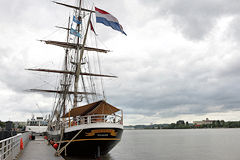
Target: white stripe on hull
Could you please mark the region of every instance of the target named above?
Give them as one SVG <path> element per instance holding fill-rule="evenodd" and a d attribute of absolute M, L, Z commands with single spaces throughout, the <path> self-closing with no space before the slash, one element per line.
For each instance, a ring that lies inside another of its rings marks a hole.
<path fill-rule="evenodd" d="M 93 123 L 91 124 L 85 124 L 74 126 L 68 127 L 70 128 L 65 128 L 65 133 L 74 131 L 84 129 L 99 128 L 116 128 L 123 129 L 123 125 L 119 124 L 111 123 Z M 58 131 L 48 131 L 47 130 L 48 134 L 53 135 L 58 135 L 60 134 L 60 130 L 56 130 Z"/>

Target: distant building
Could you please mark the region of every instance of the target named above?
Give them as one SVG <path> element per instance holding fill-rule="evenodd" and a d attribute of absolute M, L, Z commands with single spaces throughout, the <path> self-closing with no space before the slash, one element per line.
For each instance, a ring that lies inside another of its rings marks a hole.
<path fill-rule="evenodd" d="M 198 121 L 193 121 L 193 124 L 196 125 L 203 125 L 214 124 L 212 123 L 216 120 L 209 120 L 207 117 L 206 120 Z"/>
<path fill-rule="evenodd" d="M 184 120 L 179 120 L 175 123 L 178 125 L 184 125 L 185 124 Z"/>
<path fill-rule="evenodd" d="M 7 120 L 5 129 L 8 131 L 12 131 L 13 127 L 13 122 L 12 121 L 8 121 Z"/>

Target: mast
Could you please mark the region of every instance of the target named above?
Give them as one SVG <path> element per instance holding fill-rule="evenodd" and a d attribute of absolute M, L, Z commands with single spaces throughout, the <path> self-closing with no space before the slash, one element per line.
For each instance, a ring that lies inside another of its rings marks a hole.
<path fill-rule="evenodd" d="M 65 92 L 64 91 L 63 97 L 63 101 L 62 105 L 63 111 L 63 115 L 65 115 L 66 109 L 66 99 L 67 93 L 69 86 L 68 82 L 67 84 L 68 74 L 65 73 L 64 76 L 64 81 L 63 88 Z M 66 48 L 65 53 L 64 68 L 67 72 L 68 68 L 68 64 L 67 66 L 68 62 L 68 54 L 69 50 L 70 49 Z M 68 24 L 67 39 L 67 44 L 69 41 L 69 32 L 70 28 L 69 30 L 70 26 L 70 15 L 69 17 Z"/>
<path fill-rule="evenodd" d="M 78 99 L 77 90 L 78 92 L 78 87 L 79 75 L 75 75 L 74 90 L 74 103 L 73 108 L 77 107 Z M 75 65 L 76 63 L 75 67 L 75 69 L 76 71 L 78 67 L 79 51 L 79 43 L 80 37 L 77 38 L 77 43 L 76 56 Z M 81 12 L 82 0 L 79 0 L 78 17 L 77 16 L 78 20 L 81 15 Z M 79 34 L 80 29 L 80 25 L 77 25 L 78 28 L 77 29 Z"/>
<path fill-rule="evenodd" d="M 77 45 L 77 49 L 76 53 L 77 51 L 76 66 L 76 71 L 74 87 L 74 92 L 76 93 L 78 90 L 79 83 L 78 85 L 79 80 L 79 76 L 81 72 L 81 63 L 83 55 L 84 49 L 84 48 L 86 41 L 89 25 L 90 24 L 91 12 L 90 14 L 86 30 L 84 37 L 83 43 L 81 48 L 81 52 L 79 56 L 79 36 L 78 38 Z M 74 94 L 74 104 L 73 108 L 77 107 L 78 100 L 76 99 L 78 99 L 77 95 L 78 94 Z M 84 92 L 86 92 L 86 89 L 84 79 L 81 74 L 81 78 Z M 81 10 L 81 0 L 79 2 L 79 9 L 78 16 L 80 16 Z M 85 97 L 88 104 L 89 102 L 88 97 L 86 94 Z M 80 25 L 78 25 L 78 30 L 79 32 Z"/>
<path fill-rule="evenodd" d="M 87 35 L 90 22 L 91 16 L 91 12 L 90 14 L 87 26 L 86 31 L 84 38 L 83 45 L 81 49 L 79 61 L 77 65 L 76 73 L 76 77 L 77 75 L 81 75 L 81 77 L 83 85 L 84 92 L 86 92 L 86 89 L 84 79 L 82 74 L 81 73 L 81 63 L 83 56 L 84 51 L 84 47 L 86 43 Z M 88 96 L 86 93 L 85 97 L 87 101 L 88 105 L 89 103 L 89 101 Z"/>

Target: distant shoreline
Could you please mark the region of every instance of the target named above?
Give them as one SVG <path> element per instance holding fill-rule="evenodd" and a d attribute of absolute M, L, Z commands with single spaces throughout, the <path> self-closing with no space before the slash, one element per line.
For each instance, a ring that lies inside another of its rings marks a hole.
<path fill-rule="evenodd" d="M 164 124 L 159 124 L 141 125 L 132 125 L 124 126 L 124 129 L 201 129 L 208 128 L 206 129 L 217 128 L 240 128 L 240 121 L 230 121 L 226 122 L 223 120 L 200 121 L 199 123 L 201 124 L 194 123 L 190 123 L 186 122 L 186 123 L 182 120 L 180 120 L 176 122 L 178 123 Z"/>
<path fill-rule="evenodd" d="M 236 128 L 178 128 L 170 129 L 166 128 L 158 129 L 128 129 L 124 128 L 124 130 L 187 130 L 202 129 L 210 129 L 208 130 L 213 129 L 240 129 L 240 127 Z"/>

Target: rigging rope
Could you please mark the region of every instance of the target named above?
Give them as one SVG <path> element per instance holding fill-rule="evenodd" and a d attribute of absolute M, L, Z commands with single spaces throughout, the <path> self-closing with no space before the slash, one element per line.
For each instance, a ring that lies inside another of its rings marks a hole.
<path fill-rule="evenodd" d="M 105 100 L 106 100 L 104 88 L 103 79 L 104 78 L 100 77 L 102 90 L 103 98 Z M 99 70 L 100 74 L 102 74 L 101 68 L 101 64 L 99 56 L 99 53 L 97 53 L 97 57 Z M 96 48 L 97 46 L 97 40 L 95 36 Z"/>

